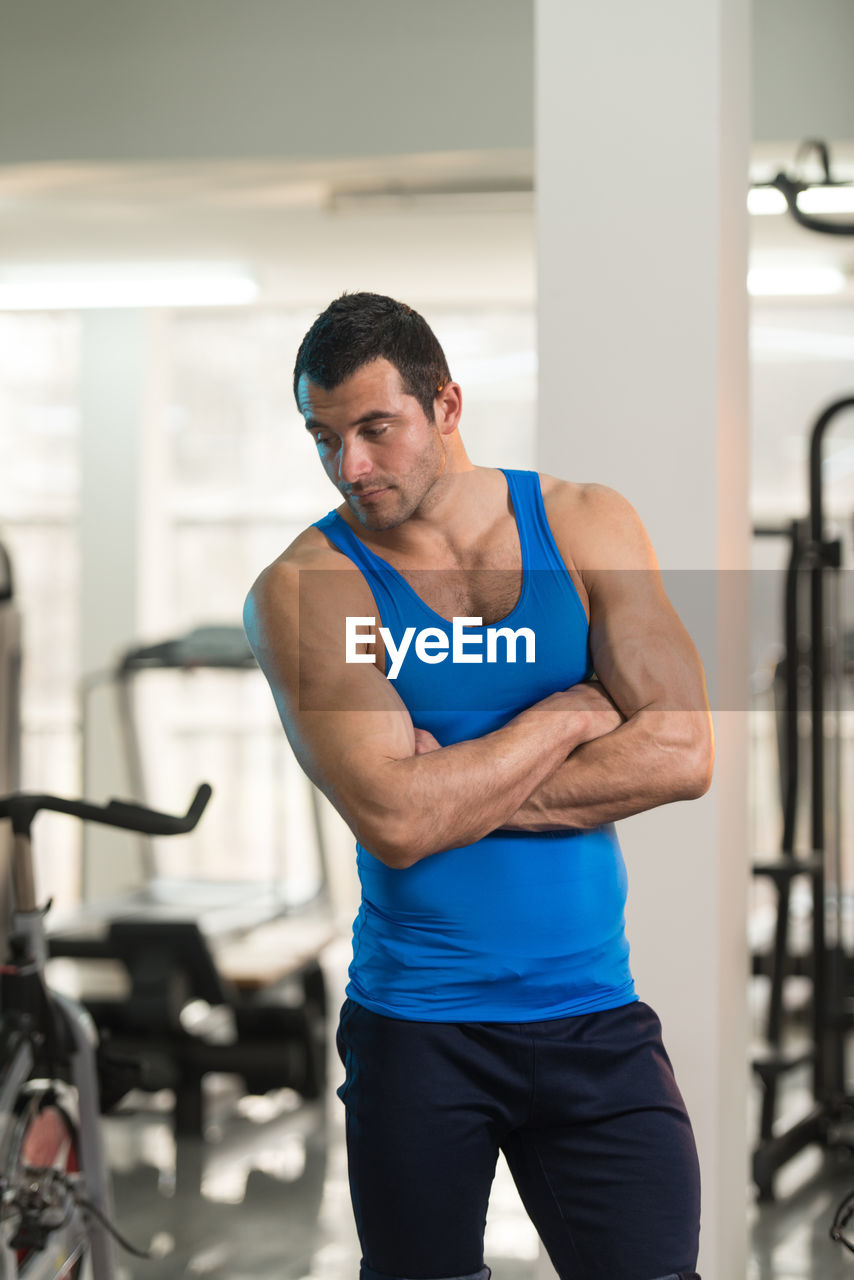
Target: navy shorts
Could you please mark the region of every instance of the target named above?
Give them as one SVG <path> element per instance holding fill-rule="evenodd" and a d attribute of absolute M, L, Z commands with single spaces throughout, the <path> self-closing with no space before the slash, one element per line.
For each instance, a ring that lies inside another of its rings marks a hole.
<path fill-rule="evenodd" d="M 362 1253 L 362 1280 L 443 1280 L 461 1277 L 487 1280 L 483 1243 L 487 1205 L 499 1151 L 503 1152 L 524 1204 L 561 1280 L 676 1280 L 696 1276 L 700 1207 L 698 1162 L 690 1123 L 663 1044 L 658 1016 L 642 1001 L 588 1015 L 529 1023 L 434 1023 L 394 1019 L 376 1014 L 347 999 L 342 1007 L 337 1043 L 347 1076 L 338 1093 L 345 1105 L 350 1188 Z"/>

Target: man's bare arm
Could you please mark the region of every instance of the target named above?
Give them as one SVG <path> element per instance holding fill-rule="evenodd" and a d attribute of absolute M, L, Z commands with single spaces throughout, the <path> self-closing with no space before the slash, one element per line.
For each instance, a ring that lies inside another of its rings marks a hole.
<path fill-rule="evenodd" d="M 611 490 L 592 485 L 585 497 L 584 519 L 573 527 L 584 531 L 580 554 L 590 602 L 590 643 L 594 666 L 600 682 L 626 720 L 620 727 L 581 745 L 533 791 L 504 826 L 511 829 L 536 831 L 599 826 L 666 803 L 701 796 L 710 786 L 713 757 L 713 735 L 702 667 L 695 648 L 665 594 L 652 548 L 638 517 L 627 502 Z"/>
<path fill-rule="evenodd" d="M 613 732 L 579 746 L 528 798 L 502 827 L 515 830 L 544 831 L 572 828 L 587 829 L 615 821 L 672 801 L 698 798 L 709 788 L 709 771 L 694 764 L 701 736 L 706 740 L 706 718 L 700 714 L 698 725 L 672 723 L 673 711 L 659 712 L 650 707 Z"/>
<path fill-rule="evenodd" d="M 557 693 L 532 706 L 496 732 L 425 755 L 416 755 L 414 730 L 409 714 L 392 685 L 374 665 L 345 663 L 345 618 L 377 612 L 361 574 L 309 570 L 300 592 L 300 573 L 319 560 L 280 560 L 263 573 L 248 596 L 244 616 L 248 638 L 270 684 L 290 743 L 307 775 L 322 789 L 364 846 L 390 866 L 402 869 L 440 850 L 472 843 L 507 821 L 525 799 L 589 733 L 589 711 L 571 692 Z"/>

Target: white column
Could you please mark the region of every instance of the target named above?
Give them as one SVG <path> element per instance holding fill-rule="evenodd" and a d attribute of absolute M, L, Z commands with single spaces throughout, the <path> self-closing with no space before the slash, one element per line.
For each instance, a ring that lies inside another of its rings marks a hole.
<path fill-rule="evenodd" d="M 641 514 L 665 571 L 671 597 L 686 614 L 707 667 L 715 713 L 717 752 L 715 783 L 706 798 L 637 816 L 619 826 L 630 877 L 629 933 L 639 994 L 657 1009 L 697 1136 L 703 1176 L 702 1274 L 708 1279 L 745 1275 L 746 1227 L 747 954 L 745 920 L 749 861 L 746 784 L 746 611 L 735 602 L 745 582 L 749 548 L 746 258 L 746 198 L 749 138 L 749 6 L 741 0 L 659 0 L 651 6 L 623 0 L 600 4 L 537 0 L 536 63 L 540 358 L 539 468 L 572 480 L 605 482 L 625 494 Z"/>
<path fill-rule="evenodd" d="M 80 602 L 81 672 L 85 677 L 113 666 L 118 656 L 133 644 L 137 633 L 139 504 L 141 442 L 145 412 L 146 364 L 148 318 L 145 312 L 130 310 L 84 312 L 82 331 L 81 385 L 81 497 L 80 508 L 81 576 Z M 89 698 L 83 775 L 88 797 L 100 804 L 113 796 L 129 796 L 112 687 L 99 685 Z M 84 846 L 84 895 L 101 895 L 138 880 L 138 838 L 105 828 L 87 827 Z"/>

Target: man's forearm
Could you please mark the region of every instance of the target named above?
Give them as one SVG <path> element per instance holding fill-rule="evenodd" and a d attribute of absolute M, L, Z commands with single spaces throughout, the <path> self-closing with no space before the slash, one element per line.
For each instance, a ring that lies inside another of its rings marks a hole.
<path fill-rule="evenodd" d="M 582 744 L 538 785 L 502 827 L 510 830 L 545 831 L 574 828 L 590 829 L 677 800 L 696 798 L 707 790 L 711 775 L 711 735 L 708 717 L 704 712 L 660 711 L 648 710 L 640 712 L 615 731 Z"/>
<path fill-rule="evenodd" d="M 363 796 L 365 826 L 355 831 L 362 843 L 389 865 L 402 869 L 440 850 L 470 844 L 507 822 L 525 800 L 579 743 L 590 736 L 586 711 L 574 709 L 566 695 L 555 694 L 520 714 L 502 728 L 477 739 L 464 741 L 438 750 L 389 762 L 376 784 L 374 797 Z"/>

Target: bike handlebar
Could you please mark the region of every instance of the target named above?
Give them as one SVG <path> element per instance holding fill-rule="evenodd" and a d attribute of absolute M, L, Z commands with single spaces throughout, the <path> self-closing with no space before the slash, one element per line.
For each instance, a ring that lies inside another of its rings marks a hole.
<path fill-rule="evenodd" d="M 33 819 L 40 810 L 51 810 L 112 827 L 129 830 L 150 835 L 169 835 L 187 833 L 196 826 L 212 794 L 212 788 L 204 782 L 198 788 L 186 814 L 182 816 L 164 813 L 135 803 L 113 799 L 103 806 L 46 794 L 20 793 L 0 798 L 0 818 L 11 818 L 14 834 L 29 836 Z"/>

